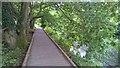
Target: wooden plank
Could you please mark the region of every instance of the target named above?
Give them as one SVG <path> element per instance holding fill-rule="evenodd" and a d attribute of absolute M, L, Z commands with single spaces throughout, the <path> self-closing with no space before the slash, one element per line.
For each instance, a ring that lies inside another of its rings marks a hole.
<path fill-rule="evenodd" d="M 31 49 L 34 39 L 34 33 L 32 38 L 31 41 L 31 42 L 28 49 L 23 62 L 22 67 L 26 66 L 28 58 L 29 58 L 30 53 Z"/>
<path fill-rule="evenodd" d="M 75 68 L 74 67 L 66 58 L 62 53 L 56 46 L 53 42 L 51 39 L 50 41 L 50 39 L 43 30 L 44 29 L 39 29 L 35 30 L 34 40 L 30 53 L 30 55 L 27 62 L 26 66 L 67 66 L 71 68 Z"/>
<path fill-rule="evenodd" d="M 66 57 L 66 59 L 72 66 L 76 67 L 76 66 L 73 62 L 67 55 L 60 47 L 56 42 L 55 44 L 55 41 L 42 29 L 46 35 L 47 37 L 48 35 L 48 37 L 55 46 L 55 47 L 59 48 L 58 49 L 61 53 L 61 55 L 62 53 L 65 59 Z M 25 57 L 24 61 L 22 65 L 22 68 L 25 68 L 23 67 L 27 66 L 28 60 L 29 59 L 31 50 L 33 43 L 35 35 L 35 33 L 34 33 L 29 47 Z"/>
<path fill-rule="evenodd" d="M 71 60 L 68 56 L 57 43 L 49 36 L 47 32 L 44 31 L 46 30 L 43 30 L 50 39 L 56 46 L 62 53 L 66 58 L 73 66 L 77 68 L 76 64 Z"/>

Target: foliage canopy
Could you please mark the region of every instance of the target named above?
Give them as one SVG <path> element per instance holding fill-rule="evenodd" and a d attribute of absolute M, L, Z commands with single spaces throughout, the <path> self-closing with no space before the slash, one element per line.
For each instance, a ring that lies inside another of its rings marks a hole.
<path fill-rule="evenodd" d="M 117 58 L 118 52 L 119 43 L 118 40 L 118 36 L 115 35 L 115 33 L 119 32 L 118 29 L 119 17 L 118 19 L 119 11 L 120 10 L 117 2 L 79 2 L 75 3 L 69 2 L 51 2 L 47 3 L 41 2 L 42 3 L 35 2 L 31 2 L 33 3 L 29 3 L 26 11 L 29 12 L 28 19 L 26 17 L 26 22 L 22 23 L 17 19 L 19 19 L 21 20 L 18 15 L 22 15 L 20 11 L 21 11 L 23 6 L 22 5 L 21 3 L 11 3 L 11 5 L 10 6 L 3 4 L 3 7 L 6 6 L 8 7 L 3 8 L 3 12 L 5 12 L 3 15 L 3 25 L 5 25 L 5 27 L 13 28 L 14 27 L 18 24 L 23 26 L 26 31 L 29 31 L 29 26 L 32 30 L 35 22 L 36 23 L 45 29 L 54 39 L 66 52 L 71 58 L 78 66 L 100 66 L 109 65 L 113 66 L 118 65 L 117 61 L 118 57 Z M 78 52 L 75 56 L 74 52 L 71 52 L 70 49 L 71 48 L 73 47 L 73 42 L 77 41 L 79 42 L 78 49 L 83 45 L 83 44 L 90 48 L 88 48 L 86 56 L 83 58 L 81 58 L 79 53 Z M 17 28 L 16 33 L 17 31 L 20 28 Z M 9 13 L 6 12 L 10 11 L 9 12 Z M 17 23 L 14 22 L 17 21 Z M 8 9 L 10 10 L 5 10 Z M 29 6 L 29 10 L 28 8 Z"/>

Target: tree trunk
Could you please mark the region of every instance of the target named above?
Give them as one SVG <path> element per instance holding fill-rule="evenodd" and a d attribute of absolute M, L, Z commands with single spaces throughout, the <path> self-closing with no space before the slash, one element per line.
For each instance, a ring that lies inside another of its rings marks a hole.
<path fill-rule="evenodd" d="M 27 39 L 26 35 L 29 31 L 26 29 L 29 27 L 28 22 L 29 6 L 29 2 L 22 2 L 21 4 L 21 8 L 20 17 L 18 18 L 17 31 L 18 35 L 17 40 L 17 45 L 22 46 L 26 46 L 27 44 Z"/>
<path fill-rule="evenodd" d="M 14 19 L 12 14 L 11 7 L 10 3 L 4 3 L 6 2 L 2 3 L 2 17 L 3 15 L 2 20 L 2 28 L 7 30 L 3 30 L 2 34 L 2 38 L 5 43 L 2 44 L 8 43 L 6 44 L 13 48 L 14 47 L 16 46 L 16 35 L 15 28 L 16 30 L 15 25 Z"/>
<path fill-rule="evenodd" d="M 30 29 L 29 25 L 30 27 L 29 22 L 29 14 L 30 10 L 29 5 L 30 3 L 28 1 L 27 3 L 23 3 L 25 4 L 25 8 L 23 9 L 25 9 L 24 13 L 25 11 L 24 17 L 25 15 L 24 22 L 27 24 L 25 26 L 26 30 L 26 34 L 29 35 L 29 29 Z"/>

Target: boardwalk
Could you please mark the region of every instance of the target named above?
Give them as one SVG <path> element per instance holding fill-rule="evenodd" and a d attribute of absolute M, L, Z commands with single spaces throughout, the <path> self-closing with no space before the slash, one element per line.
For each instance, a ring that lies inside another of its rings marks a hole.
<path fill-rule="evenodd" d="M 50 39 L 43 30 L 44 29 L 38 28 L 40 29 L 36 29 L 34 35 L 32 46 L 30 51 L 29 56 L 28 58 L 25 66 L 73 66 L 65 57 L 62 53 Z"/>

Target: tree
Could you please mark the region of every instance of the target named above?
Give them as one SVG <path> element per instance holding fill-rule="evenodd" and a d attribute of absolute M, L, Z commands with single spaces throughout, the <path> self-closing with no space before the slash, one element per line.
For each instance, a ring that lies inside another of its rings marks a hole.
<path fill-rule="evenodd" d="M 17 45 L 21 46 L 22 45 L 27 45 L 27 37 L 26 37 L 29 33 L 32 28 L 33 30 L 34 24 L 35 22 L 43 24 L 40 26 L 45 27 L 46 32 L 47 31 L 51 33 L 50 34 L 56 41 L 56 42 L 60 44 L 62 48 L 64 48 L 65 51 L 73 56 L 72 58 L 78 66 L 83 66 L 88 65 L 94 66 L 105 65 L 103 64 L 109 65 L 109 62 L 108 64 L 104 63 L 109 56 L 112 54 L 118 54 L 117 50 L 118 46 L 118 40 L 116 36 L 113 35 L 117 32 L 118 18 L 118 13 L 119 15 L 118 8 L 118 3 L 100 3 L 88 2 L 70 3 L 64 2 L 66 3 L 54 3 L 45 3 L 41 2 L 41 3 L 34 2 L 28 3 L 30 2 L 22 2 L 20 3 L 5 3 L 8 5 L 4 5 L 4 2 L 3 5 L 3 15 L 3 21 L 4 26 L 10 28 L 11 30 L 15 30 L 14 34 L 12 35 L 16 34 L 15 39 L 17 39 Z M 79 41 L 79 45 L 78 48 L 81 47 L 84 43 L 88 48 L 89 46 L 85 59 L 81 58 L 80 57 L 78 53 L 78 55 L 70 54 L 72 53 L 68 50 L 72 47 L 72 43 L 75 41 Z M 7 25 L 7 22 L 9 22 L 9 25 Z M 115 56 L 114 58 L 112 57 L 114 59 L 117 57 L 114 55 Z M 110 51 L 112 48 L 112 53 Z"/>
<path fill-rule="evenodd" d="M 5 42 L 6 43 L 12 47 L 16 45 L 15 43 L 16 43 L 15 39 L 16 41 L 16 32 L 13 30 L 16 29 L 16 25 L 13 17 L 12 12 L 10 5 L 10 3 L 2 3 L 2 25 L 3 31 L 4 29 L 2 36 L 3 34 L 3 39 Z"/>
<path fill-rule="evenodd" d="M 17 35 L 18 33 L 17 41 L 17 45 L 18 45 L 22 46 L 20 45 L 25 46 L 27 45 L 27 39 L 26 35 L 30 33 L 29 32 L 28 29 L 29 31 L 29 26 L 28 21 L 29 23 L 28 19 L 29 15 L 29 3 L 27 2 L 22 2 L 21 5 L 21 10 L 19 15 L 17 16 L 20 16 L 16 19 L 18 19 L 17 24 Z"/>

